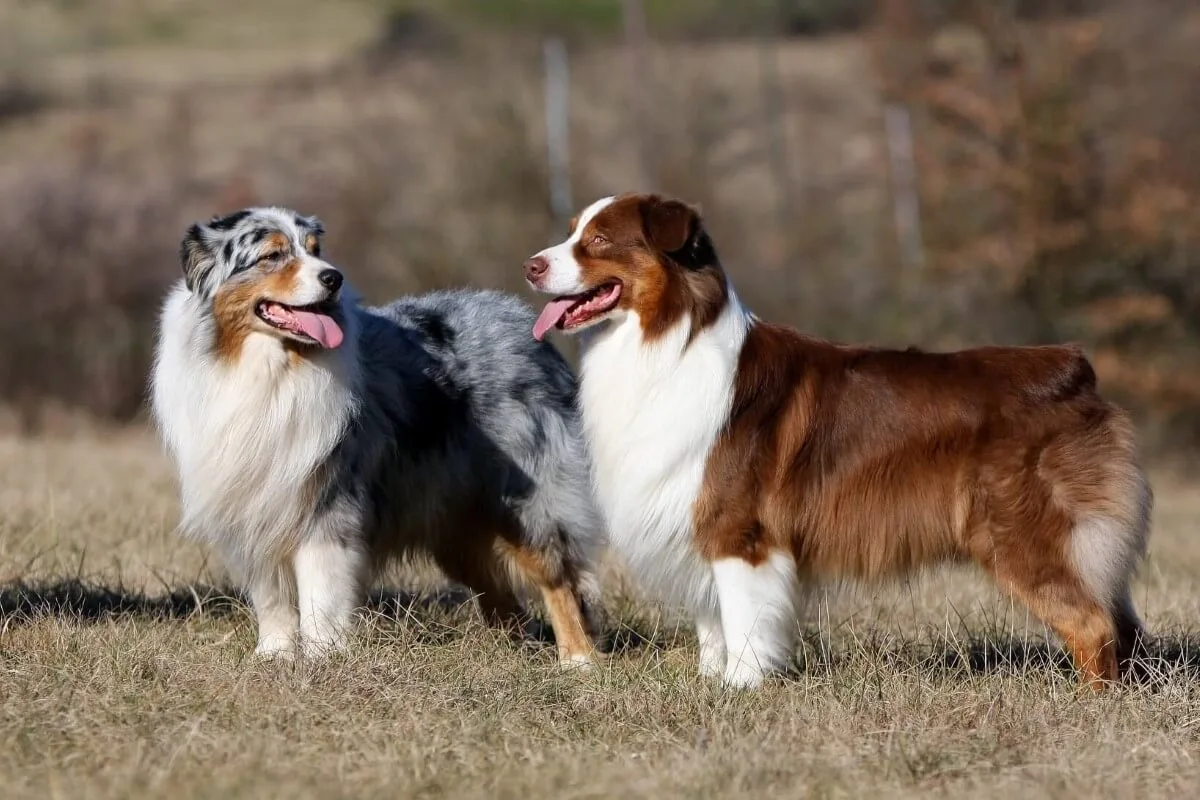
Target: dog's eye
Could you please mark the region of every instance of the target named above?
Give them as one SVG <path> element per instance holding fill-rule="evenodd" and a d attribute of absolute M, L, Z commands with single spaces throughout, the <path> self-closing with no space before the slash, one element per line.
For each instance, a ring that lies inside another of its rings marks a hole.
<path fill-rule="evenodd" d="M 608 244 L 609 240 L 604 236 L 600 234 L 594 234 L 589 241 L 589 245 L 594 246 L 600 246 Z"/>
<path fill-rule="evenodd" d="M 260 258 L 260 263 L 268 265 L 278 264 L 284 259 L 285 254 L 278 251 L 265 254 Z"/>

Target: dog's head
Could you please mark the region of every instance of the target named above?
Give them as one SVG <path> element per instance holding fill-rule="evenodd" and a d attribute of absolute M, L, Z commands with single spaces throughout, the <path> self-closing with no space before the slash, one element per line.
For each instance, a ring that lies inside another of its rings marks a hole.
<path fill-rule="evenodd" d="M 323 229 L 319 220 L 282 208 L 250 208 L 190 226 L 179 249 L 187 289 L 210 306 L 216 326 L 219 348 L 235 352 L 250 334 L 259 333 L 274 337 L 291 347 L 336 349 L 343 341 L 342 273 L 320 258 Z"/>
<path fill-rule="evenodd" d="M 601 199 L 588 206 L 571 224 L 571 232 L 565 241 L 542 251 L 525 262 L 526 278 L 532 289 L 557 296 L 545 307 L 533 331 L 540 340 L 551 327 L 572 333 L 610 319 L 635 314 L 648 340 L 662 334 L 685 316 L 690 318 L 693 331 L 710 323 L 728 299 L 727 284 L 712 241 L 697 209 L 679 200 L 651 194 L 629 194 Z"/>

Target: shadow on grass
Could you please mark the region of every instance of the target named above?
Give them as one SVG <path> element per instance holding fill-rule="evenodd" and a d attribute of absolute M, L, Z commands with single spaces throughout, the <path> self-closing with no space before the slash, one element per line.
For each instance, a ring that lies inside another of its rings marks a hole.
<path fill-rule="evenodd" d="M 1075 676 L 1069 657 L 1055 644 L 1037 639 L 981 635 L 951 640 L 938 636 L 919 641 L 889 635 L 860 637 L 856 645 L 828 646 L 816 632 L 807 636 L 798 671 L 805 674 L 836 673 L 861 667 L 862 649 L 872 664 L 887 664 L 898 670 L 941 676 L 1052 673 Z M 217 619 L 250 613 L 245 597 L 231 588 L 201 584 L 187 585 L 156 595 L 74 579 L 31 584 L 17 582 L 0 588 L 0 628 L 54 618 L 91 622 L 119 619 L 182 620 L 198 616 Z M 418 637 L 433 643 L 445 643 L 463 635 L 462 623 L 471 612 L 472 594 L 459 586 L 420 592 L 382 588 L 371 592 L 364 608 L 385 624 L 419 626 Z M 1200 680 L 1200 634 L 1173 632 L 1151 637 L 1130 668 L 1127 681 L 1152 687 L 1171 679 Z M 681 645 L 679 637 L 663 631 L 644 632 L 635 626 L 610 624 L 600 636 L 599 649 L 615 656 L 629 655 L 645 649 L 665 650 Z M 536 617 L 529 618 L 517 638 L 532 646 L 552 646 L 555 640 L 551 627 Z"/>
<path fill-rule="evenodd" d="M 128 618 L 159 620 L 181 620 L 199 615 L 217 619 L 250 612 L 248 599 L 233 587 L 202 584 L 189 584 L 154 596 L 119 586 L 111 587 L 74 578 L 33 584 L 20 582 L 0 587 L 0 621 L 8 625 L 27 623 L 49 617 L 68 618 L 84 621 L 95 621 Z M 399 622 L 418 614 L 427 616 L 431 612 L 451 613 L 460 611 L 472 601 L 472 594 L 464 589 L 449 587 L 433 591 L 415 592 L 389 589 L 372 591 L 364 606 L 367 611 Z"/>
<path fill-rule="evenodd" d="M 191 584 L 156 595 L 74 579 L 37 583 L 20 582 L 0 587 L 0 627 L 11 627 L 49 618 L 91 622 L 119 619 L 136 619 L 161 621 L 189 619 L 198 616 L 215 619 L 250 613 L 248 599 L 235 589 L 204 584 Z M 417 624 L 420 628 L 417 637 L 432 644 L 445 642 L 462 635 L 462 624 L 473 607 L 473 594 L 464 588 L 452 586 L 418 592 L 393 589 L 378 589 L 370 592 L 364 606 L 366 612 L 385 624 Z M 625 654 L 649 647 L 665 649 L 671 644 L 657 635 L 648 635 L 627 626 L 619 626 L 603 632 L 597 645 L 603 652 Z M 518 638 L 533 646 L 552 646 L 555 642 L 552 627 L 532 615 L 523 622 Z"/>
<path fill-rule="evenodd" d="M 876 638 L 869 635 L 853 647 L 832 649 L 820 644 L 819 636 L 807 637 L 807 646 L 798 666 L 800 673 L 836 672 L 854 668 L 863 656 L 852 651 L 865 648 L 871 663 L 887 663 L 897 670 L 951 678 L 964 675 L 1008 675 L 1059 674 L 1074 680 L 1077 674 L 1069 655 L 1054 642 L 1033 638 L 1020 638 L 1007 634 L 979 634 L 966 639 L 929 638 L 923 641 L 905 640 L 890 636 Z M 1156 636 L 1152 633 L 1126 668 L 1122 682 L 1138 686 L 1153 687 L 1172 679 L 1200 680 L 1200 634 L 1174 632 Z"/>
<path fill-rule="evenodd" d="M 25 624 L 48 617 L 68 618 L 85 621 L 98 621 L 119 618 L 138 618 L 159 620 L 184 619 L 201 613 L 215 618 L 228 617 L 238 612 L 243 602 L 237 595 L 229 590 L 202 584 L 188 585 L 154 597 L 124 588 L 103 586 L 76 579 L 30 584 L 20 582 L 0 587 L 0 620 L 6 626 Z"/>
<path fill-rule="evenodd" d="M 990 674 L 999 672 L 1020 673 L 1057 671 L 1073 678 L 1076 674 L 1072 661 L 1066 652 L 1052 643 L 1033 640 L 990 641 L 981 639 L 972 642 L 966 647 L 933 656 L 931 666 L 940 667 L 950 673 Z M 1132 685 L 1155 686 L 1169 679 L 1182 677 L 1192 681 L 1200 680 L 1200 636 L 1193 634 L 1151 636 L 1140 648 L 1133 660 L 1123 667 L 1123 681 Z"/>

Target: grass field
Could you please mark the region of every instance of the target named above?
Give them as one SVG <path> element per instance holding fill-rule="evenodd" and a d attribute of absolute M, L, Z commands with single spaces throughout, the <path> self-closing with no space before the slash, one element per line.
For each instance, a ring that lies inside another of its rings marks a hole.
<path fill-rule="evenodd" d="M 1195 636 L 1200 590 L 1200 546 L 1195 533 L 1200 494 L 1171 475 L 1156 475 L 1158 501 L 1151 555 L 1138 580 L 1135 598 L 1158 641 L 1141 684 L 1100 697 L 1079 691 L 1056 646 L 1046 644 L 1043 630 L 971 574 L 932 575 L 915 584 L 823 595 L 807 622 L 800 672 L 753 695 L 728 694 L 694 675 L 695 639 L 637 597 L 614 567 L 609 574 L 611 657 L 600 671 L 586 675 L 555 672 L 551 647 L 537 641 L 514 643 L 482 626 L 462 593 L 443 586 L 428 569 L 410 568 L 392 575 L 366 611 L 361 640 L 344 656 L 322 665 L 263 665 L 249 661 L 254 625 L 244 606 L 226 595 L 221 568 L 173 532 L 177 511 L 172 475 L 153 438 L 142 431 L 41 440 L 0 439 L 0 792 L 5 797 L 459 797 L 756 796 L 1189 797 L 1200 791 L 1200 637 Z"/>
<path fill-rule="evenodd" d="M 867 36 L 774 43 L 785 108 L 769 126 L 761 41 L 664 39 L 649 51 L 652 115 L 633 114 L 624 51 L 612 47 L 616 3 L 545 0 L 478 1 L 411 0 L 463 26 L 455 47 L 425 55 L 396 46 L 391 62 L 373 62 L 389 12 L 410 0 L 100 0 L 0 4 L 0 107 L 6 83 L 30 95 L 31 107 L 0 120 L 1 196 L 0 390 L 46 384 L 16 398 L 64 433 L 54 438 L 0 437 L 0 799 L 35 798 L 626 797 L 1172 797 L 1200 796 L 1200 483 L 1157 470 L 1155 530 L 1134 598 L 1157 640 L 1136 684 L 1099 698 L 1083 691 L 1044 629 L 970 572 L 930 575 L 910 584 L 829 591 L 810 608 L 797 675 L 752 694 L 729 694 L 695 675 L 695 637 L 638 595 L 614 564 L 607 575 L 609 661 L 594 674 L 559 674 L 546 641 L 513 642 L 481 625 L 466 596 L 420 565 L 397 569 L 373 596 L 352 651 L 321 665 L 253 663 L 254 622 L 207 551 L 174 535 L 178 511 L 171 468 L 146 430 L 101 433 L 68 419 L 76 403 L 109 414 L 141 406 L 150 325 L 166 282 L 178 276 L 176 245 L 186 223 L 243 201 L 291 203 L 329 223 L 331 251 L 375 296 L 445 285 L 521 286 L 520 262 L 551 233 L 545 199 L 541 50 L 534 34 L 492 39 L 498 19 L 567 9 L 604 35 L 572 45 L 572 149 L 576 202 L 641 185 L 637 129 L 663 143 L 662 183 L 710 210 L 714 232 L 756 311 L 817 333 L 931 345 L 939 335 L 980 343 L 1027 335 L 1027 317 L 970 252 L 954 278 L 919 284 L 909 310 L 889 269 L 891 213 L 879 77 Z M 1174 241 L 1199 227 L 1155 209 L 1190 208 L 1199 161 L 1185 97 L 1200 38 L 1200 12 L 1179 8 L 1113 19 L 1090 66 L 1110 78 L 1079 77 L 1080 126 L 1047 91 L 1050 144 L 1100 141 L 1109 195 L 1125 197 L 1124 169 L 1147 179 L 1129 190 L 1131 227 Z M 1196 408 L 1190 314 L 1182 311 L 1165 344 L 1096 359 L 1102 378 L 1167 400 L 1172 410 Z M 1000 178 L 942 179 L 931 164 L 929 192 L 954 212 L 928 207 L 931 222 L 1005 257 L 1008 228 L 982 229 L 1006 193 Z M 802 212 L 778 221 L 776 135 Z M 678 10 L 729 6 L 709 0 L 645 0 L 653 30 Z M 1193 250 L 1152 250 L 1172 270 Z M 1052 73 L 1059 45 L 1029 51 Z M 991 120 L 990 94 L 962 108 Z M 91 235 L 67 236 L 83 218 Z M 1158 295 L 1136 294 L 1153 311 Z"/>

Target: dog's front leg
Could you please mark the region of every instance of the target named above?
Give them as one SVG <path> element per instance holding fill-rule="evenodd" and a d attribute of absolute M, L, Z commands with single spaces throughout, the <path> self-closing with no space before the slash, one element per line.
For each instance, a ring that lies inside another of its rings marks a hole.
<path fill-rule="evenodd" d="M 301 648 L 305 657 L 314 657 L 345 647 L 350 631 L 355 610 L 362 601 L 363 583 L 368 559 L 360 546 L 323 539 L 302 542 L 294 557 L 300 619 Z"/>
<path fill-rule="evenodd" d="M 705 677 L 720 677 L 724 672 L 727 662 L 726 646 L 722 629 L 719 610 L 706 610 L 696 613 L 695 624 L 699 645 L 699 673 Z"/>
<path fill-rule="evenodd" d="M 299 617 L 296 604 L 296 588 L 291 566 L 276 566 L 265 570 L 250 579 L 248 589 L 258 628 L 258 640 L 254 655 L 266 659 L 291 659 L 294 655 L 299 623 Z"/>
<path fill-rule="evenodd" d="M 757 565 L 738 557 L 719 559 L 712 566 L 719 601 L 722 628 L 727 654 L 727 663 L 723 678 L 727 685 L 739 688 L 756 688 L 768 675 L 785 668 L 794 655 L 795 635 L 797 631 L 797 608 L 800 592 L 795 563 L 790 555 L 776 552 Z"/>

